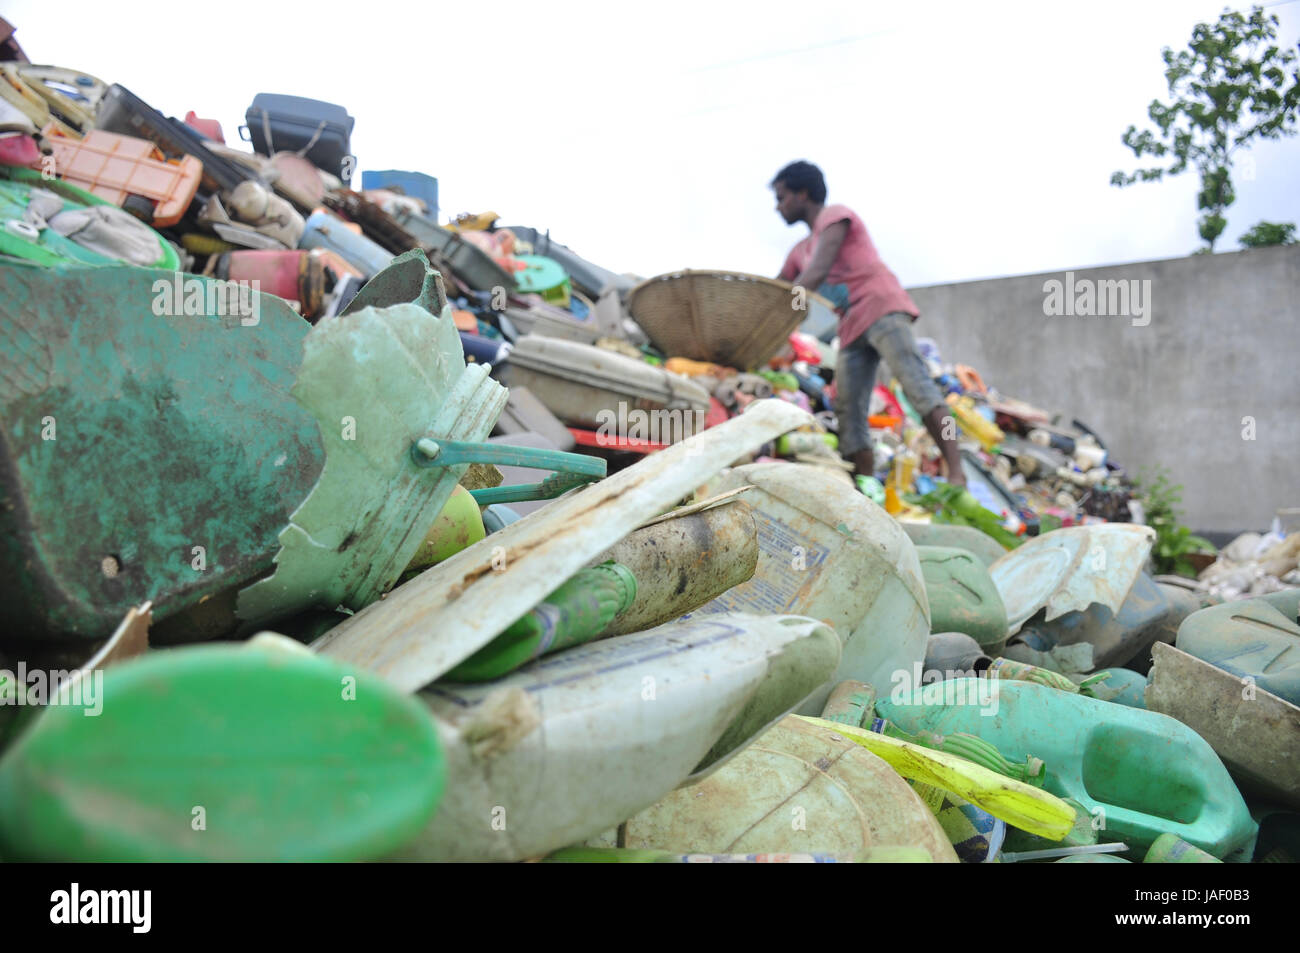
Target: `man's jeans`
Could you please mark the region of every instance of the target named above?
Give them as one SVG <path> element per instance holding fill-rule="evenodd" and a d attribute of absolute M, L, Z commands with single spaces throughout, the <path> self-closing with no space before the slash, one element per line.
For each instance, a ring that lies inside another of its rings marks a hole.
<path fill-rule="evenodd" d="M 871 446 L 867 419 L 878 366 L 882 356 L 898 379 L 908 400 L 922 418 L 935 408 L 945 406 L 941 392 L 931 378 L 923 360 L 917 352 L 911 329 L 912 316 L 899 312 L 891 312 L 878 319 L 861 335 L 839 351 L 835 380 L 837 396 L 835 406 L 839 428 L 839 452 L 846 458 Z"/>

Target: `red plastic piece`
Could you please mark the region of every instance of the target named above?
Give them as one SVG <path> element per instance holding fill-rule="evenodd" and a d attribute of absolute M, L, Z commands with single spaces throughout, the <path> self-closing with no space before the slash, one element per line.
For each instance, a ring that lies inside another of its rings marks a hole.
<path fill-rule="evenodd" d="M 0 138 L 0 164 L 8 166 L 28 167 L 40 165 L 42 157 L 40 150 L 32 136 L 25 134 L 19 134 Z"/>
<path fill-rule="evenodd" d="M 592 431 L 569 427 L 569 430 L 578 446 L 592 447 L 610 450 L 618 450 L 644 454 L 648 454 L 665 449 L 670 445 L 645 440 L 602 434 Z"/>
<path fill-rule="evenodd" d="M 225 145 L 225 141 L 222 129 L 219 121 L 199 118 L 193 110 L 186 113 L 185 122 L 205 137 Z"/>
<path fill-rule="evenodd" d="M 730 418 L 730 415 L 723 404 L 711 395 L 710 400 L 709 410 L 706 416 L 704 425 L 705 429 L 712 427 L 724 422 Z"/>

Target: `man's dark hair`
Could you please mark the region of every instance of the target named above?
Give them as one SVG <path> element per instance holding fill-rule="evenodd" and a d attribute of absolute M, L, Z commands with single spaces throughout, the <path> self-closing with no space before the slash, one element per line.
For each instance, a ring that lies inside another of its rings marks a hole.
<path fill-rule="evenodd" d="M 770 184 L 772 187 L 781 182 L 789 192 L 805 192 L 810 200 L 817 203 L 822 203 L 826 200 L 827 190 L 822 172 L 818 167 L 806 161 L 800 160 L 791 163 L 778 172 Z"/>

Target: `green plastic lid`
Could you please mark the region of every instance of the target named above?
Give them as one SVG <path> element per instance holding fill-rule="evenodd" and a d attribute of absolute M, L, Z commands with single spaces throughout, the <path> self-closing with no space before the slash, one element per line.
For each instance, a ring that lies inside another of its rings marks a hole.
<path fill-rule="evenodd" d="M 0 849 L 12 859 L 89 861 L 356 861 L 380 856 L 414 838 L 431 817 L 445 786 L 445 765 L 434 724 L 421 704 L 372 675 L 313 655 L 236 645 L 166 650 L 92 675 L 82 692 L 48 708 L 0 762 Z"/>
<path fill-rule="evenodd" d="M 515 274 L 516 284 L 520 291 L 527 293 L 540 293 L 567 285 L 569 278 L 563 267 L 553 259 L 537 255 L 521 255 L 516 258 L 526 265 L 526 269 Z"/>

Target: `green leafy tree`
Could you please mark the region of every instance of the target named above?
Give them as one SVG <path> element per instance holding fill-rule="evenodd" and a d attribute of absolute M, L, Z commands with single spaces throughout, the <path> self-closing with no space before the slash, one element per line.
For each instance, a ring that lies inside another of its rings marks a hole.
<path fill-rule="evenodd" d="M 1261 221 L 1239 237 L 1238 242 L 1248 248 L 1254 248 L 1278 245 L 1296 244 L 1295 232 L 1297 226 L 1292 223 L 1273 223 Z"/>
<path fill-rule="evenodd" d="M 1130 127 L 1121 139 L 1139 159 L 1147 155 L 1172 162 L 1166 167 L 1139 169 L 1132 173 L 1115 172 L 1109 182 L 1120 187 L 1177 175 L 1194 166 L 1200 176 L 1198 231 L 1210 252 L 1227 224 L 1222 212 L 1236 199 L 1230 172 L 1235 154 L 1256 138 L 1274 139 L 1295 134 L 1300 106 L 1300 70 L 1289 71 L 1298 58 L 1294 49 L 1276 45 L 1278 19 L 1257 6 L 1247 15 L 1225 9 L 1216 24 L 1197 24 L 1187 49 L 1176 52 L 1166 46 L 1162 52 L 1171 102 L 1151 101 L 1147 114 L 1159 132 Z"/>

